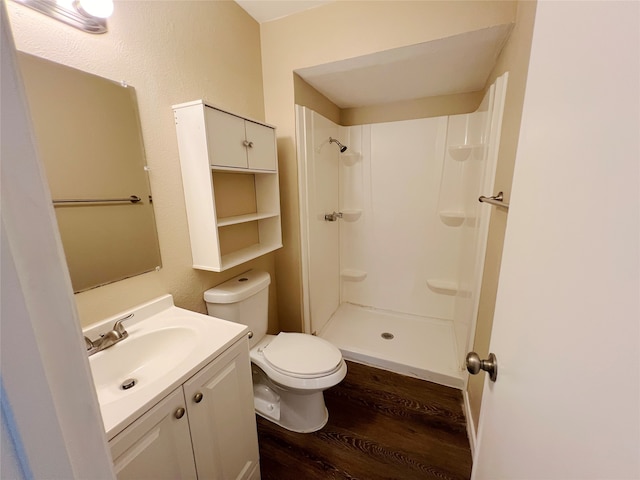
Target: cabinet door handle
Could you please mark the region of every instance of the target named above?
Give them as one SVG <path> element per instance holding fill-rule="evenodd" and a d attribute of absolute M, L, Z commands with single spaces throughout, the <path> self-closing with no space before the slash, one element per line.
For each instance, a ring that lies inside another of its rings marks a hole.
<path fill-rule="evenodd" d="M 203 398 L 203 394 L 199 392 L 194 395 L 193 399 L 195 403 L 199 403 L 201 402 Z"/>
<path fill-rule="evenodd" d="M 253 146 L 253 142 L 251 141 L 244 140 L 243 143 L 244 146 L 250 148 L 254 147 Z"/>
<path fill-rule="evenodd" d="M 175 411 L 175 418 L 180 419 L 184 416 L 185 413 L 185 409 L 181 407 Z"/>

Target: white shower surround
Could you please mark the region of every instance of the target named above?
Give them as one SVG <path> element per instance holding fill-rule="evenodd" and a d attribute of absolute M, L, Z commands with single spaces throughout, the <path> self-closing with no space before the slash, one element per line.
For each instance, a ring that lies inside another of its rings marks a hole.
<path fill-rule="evenodd" d="M 492 192 L 506 78 L 501 77 L 491 89 L 477 112 L 470 114 L 348 127 L 341 127 L 305 107 L 296 106 L 300 181 L 305 332 L 315 332 L 338 346 L 346 357 L 458 388 L 464 388 L 467 376 L 463 369 L 464 356 L 473 343 L 488 226 L 490 207 L 477 202 L 478 195 Z M 335 222 L 324 221 L 324 213 L 343 212 L 343 218 Z M 329 140 L 331 135 L 349 147 L 343 155 Z M 394 340 L 384 340 L 380 335 L 386 331 L 395 335 Z"/>

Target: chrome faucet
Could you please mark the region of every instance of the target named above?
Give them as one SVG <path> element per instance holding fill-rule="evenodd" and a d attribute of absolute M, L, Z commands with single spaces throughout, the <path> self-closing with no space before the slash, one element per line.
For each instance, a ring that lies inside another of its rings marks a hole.
<path fill-rule="evenodd" d="M 133 317 L 133 313 L 120 319 L 114 324 L 113 329 L 103 334 L 97 339 L 92 341 L 85 336 L 85 343 L 88 355 L 90 356 L 115 344 L 128 337 L 128 333 L 124 327 L 123 322 Z"/>

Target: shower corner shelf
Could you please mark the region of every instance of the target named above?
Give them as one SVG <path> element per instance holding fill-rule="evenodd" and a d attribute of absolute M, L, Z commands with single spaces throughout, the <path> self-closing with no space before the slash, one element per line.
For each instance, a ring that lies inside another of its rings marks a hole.
<path fill-rule="evenodd" d="M 454 227 L 460 226 L 464 223 L 465 219 L 465 215 L 463 211 L 454 211 L 446 210 L 444 211 L 440 211 L 439 214 L 441 220 L 445 225 L 450 226 L 456 226 Z"/>
<path fill-rule="evenodd" d="M 362 213 L 362 209 L 341 209 L 342 217 L 342 219 L 346 221 L 351 222 L 355 221 L 359 219 Z"/>
<path fill-rule="evenodd" d="M 354 165 L 358 162 L 362 160 L 362 154 L 357 152 L 353 152 L 355 153 L 346 153 L 340 154 L 340 157 L 342 161 L 345 166 L 352 166 Z"/>
<path fill-rule="evenodd" d="M 367 276 L 367 272 L 362 270 L 354 269 L 343 269 L 340 273 L 341 279 L 349 281 L 360 281 L 364 280 Z"/>
<path fill-rule="evenodd" d="M 453 281 L 437 279 L 427 279 L 426 284 L 433 292 L 446 295 L 455 295 L 458 291 L 458 286 L 457 282 Z"/>
<path fill-rule="evenodd" d="M 459 161 L 464 161 L 468 160 L 471 154 L 475 150 L 484 148 L 482 144 L 459 144 L 457 145 L 449 145 L 447 148 L 448 152 L 452 159 Z"/>

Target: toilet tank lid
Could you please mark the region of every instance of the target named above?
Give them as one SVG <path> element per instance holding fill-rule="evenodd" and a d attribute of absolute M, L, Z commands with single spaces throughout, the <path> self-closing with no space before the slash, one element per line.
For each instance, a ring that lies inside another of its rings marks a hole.
<path fill-rule="evenodd" d="M 270 276 L 268 272 L 256 270 L 251 270 L 228 280 L 223 283 L 204 292 L 204 298 L 205 302 L 223 304 L 238 302 L 244 300 L 265 288 L 270 284 Z"/>

